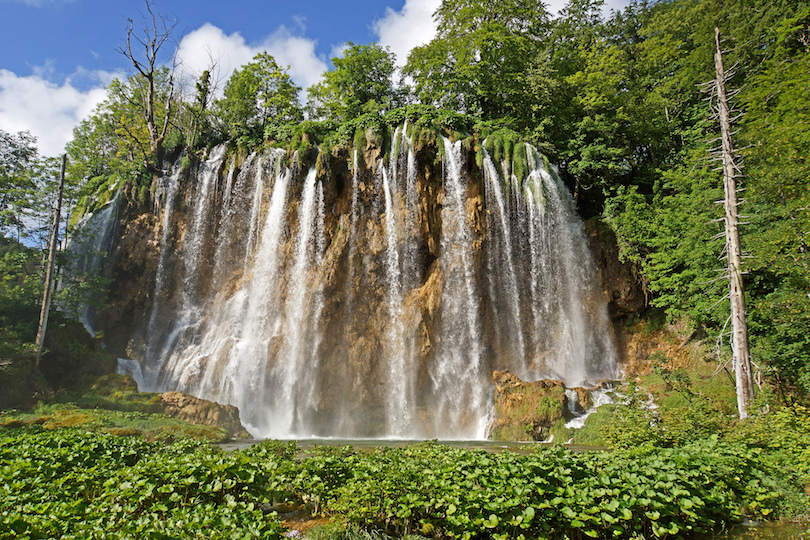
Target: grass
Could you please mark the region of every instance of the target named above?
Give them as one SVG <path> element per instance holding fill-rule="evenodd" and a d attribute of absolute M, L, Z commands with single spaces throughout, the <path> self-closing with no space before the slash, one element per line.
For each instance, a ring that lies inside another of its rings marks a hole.
<path fill-rule="evenodd" d="M 96 408 L 83 408 L 69 402 L 37 405 L 32 412 L 11 411 L 0 411 L 0 427 L 18 427 L 38 425 L 47 430 L 55 430 L 63 428 L 77 427 L 94 432 L 102 432 L 122 436 L 132 436 L 139 435 L 150 441 L 169 441 L 187 438 L 213 442 L 224 442 L 230 438 L 223 428 L 193 424 L 160 414 L 135 411 L 125 411 Z"/>

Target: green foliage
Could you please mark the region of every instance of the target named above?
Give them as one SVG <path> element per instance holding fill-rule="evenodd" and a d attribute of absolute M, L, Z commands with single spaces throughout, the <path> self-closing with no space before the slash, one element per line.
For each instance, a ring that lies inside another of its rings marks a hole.
<path fill-rule="evenodd" d="M 418 534 L 430 537 L 556 538 L 603 537 L 657 537 L 711 533 L 744 516 L 759 518 L 774 515 L 780 507 L 777 477 L 765 450 L 741 443 L 724 443 L 712 438 L 673 449 L 644 448 L 608 453 L 576 453 L 560 448 L 544 448 L 526 455 L 449 448 L 435 443 L 360 451 L 344 448 L 320 448 L 301 451 L 292 443 L 266 441 L 239 452 L 225 453 L 200 443 L 183 441 L 167 444 L 150 443 L 138 437 L 121 437 L 69 428 L 51 431 L 36 427 L 0 429 L 0 529 L 8 536 L 90 536 L 101 531 L 112 537 L 159 535 L 192 537 L 277 536 L 283 531 L 274 513 L 265 513 L 279 501 L 336 519 L 336 525 L 316 533 L 319 538 L 380 538 Z"/>
<path fill-rule="evenodd" d="M 43 186 L 39 178 L 47 163 L 39 157 L 36 145 L 36 140 L 29 132 L 9 133 L 0 129 L 0 234 L 14 233 L 18 240 L 26 236 L 27 228 L 23 218 L 30 219 L 35 212 L 41 208 L 43 202 L 39 192 Z"/>
<path fill-rule="evenodd" d="M 395 67 L 395 58 L 393 53 L 378 45 L 356 45 L 349 42 L 342 56 L 332 58 L 333 69 L 325 73 L 322 81 L 308 89 L 308 104 L 311 118 L 329 118 L 341 122 L 345 122 L 363 114 L 374 113 L 378 114 L 390 109 L 398 101 L 398 92 L 393 88 L 392 79 Z"/>
<path fill-rule="evenodd" d="M 479 0 L 445 0 L 437 11 L 438 35 L 433 41 L 412 51 L 402 73 L 414 80 L 414 94 L 423 103 L 460 111 L 487 119 L 510 118 L 524 126 L 531 121 L 534 108 L 538 106 L 531 85 L 526 84 L 526 71 L 532 71 L 542 47 L 542 39 L 547 32 L 549 16 L 541 3 L 523 0 L 493 3 Z"/>
<path fill-rule="evenodd" d="M 168 445 L 149 443 L 138 437 L 121 437 L 72 429 L 49 431 L 26 429 L 0 430 L 0 538 L 36 537 L 109 538 L 153 537 L 214 538 L 252 537 L 280 538 L 283 528 L 274 514 L 264 514 L 257 506 L 262 502 L 266 480 L 259 465 L 248 461 L 241 453 L 227 454 L 198 443 L 183 441 Z"/>
<path fill-rule="evenodd" d="M 193 424 L 159 414 L 158 400 L 155 394 L 128 394 L 116 399 L 112 397 L 86 394 L 75 401 L 79 404 L 65 403 L 40 404 L 29 412 L 12 412 L 0 415 L 0 426 L 9 426 L 20 425 L 39 426 L 47 430 L 56 430 L 69 427 L 79 427 L 87 431 L 120 435 L 141 435 L 148 440 L 170 442 L 177 439 L 194 439 L 213 442 L 223 442 L 229 440 L 229 436 L 222 428 Z"/>
<path fill-rule="evenodd" d="M 42 288 L 39 277 L 40 252 L 26 247 L 12 240 L 0 238 L 0 358 L 8 359 L 22 352 L 23 344 L 34 342 L 39 311 L 39 304 Z"/>
<path fill-rule="evenodd" d="M 226 84 L 223 98 L 216 103 L 218 117 L 225 125 L 225 132 L 241 146 L 256 147 L 262 142 L 267 126 L 279 125 L 302 120 L 303 114 L 298 103 L 299 88 L 295 86 L 286 70 L 278 65 L 273 57 L 265 52 L 256 55 L 252 61 L 234 72 Z"/>
<path fill-rule="evenodd" d="M 354 465 L 354 476 L 348 484 L 336 490 L 337 496 L 327 507 L 355 523 L 401 535 L 413 531 L 432 536 L 470 538 L 484 535 L 496 538 L 577 537 L 581 535 L 627 537 L 642 534 L 659 537 L 712 531 L 729 519 L 737 519 L 744 506 L 769 515 L 776 504 L 771 482 L 758 467 L 758 454 L 711 441 L 677 450 L 660 450 L 648 453 L 576 454 L 560 449 L 547 449 L 525 456 L 450 449 L 436 445 L 417 446 L 401 450 L 380 450 Z"/>

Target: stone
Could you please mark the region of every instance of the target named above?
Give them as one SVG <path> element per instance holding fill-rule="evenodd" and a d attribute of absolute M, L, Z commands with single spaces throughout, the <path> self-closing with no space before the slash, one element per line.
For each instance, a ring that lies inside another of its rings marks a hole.
<path fill-rule="evenodd" d="M 524 381 L 507 371 L 493 371 L 493 378 L 495 385 L 495 416 L 491 429 L 491 437 L 496 440 L 547 440 L 552 425 L 563 419 L 567 408 L 567 401 L 564 384 L 560 381 L 547 379 L 531 382 Z"/>
<path fill-rule="evenodd" d="M 248 438 L 249 436 L 239 420 L 239 409 L 232 405 L 224 405 L 178 392 L 166 392 L 159 395 L 161 408 L 163 414 L 191 423 L 224 428 L 232 438 Z"/>

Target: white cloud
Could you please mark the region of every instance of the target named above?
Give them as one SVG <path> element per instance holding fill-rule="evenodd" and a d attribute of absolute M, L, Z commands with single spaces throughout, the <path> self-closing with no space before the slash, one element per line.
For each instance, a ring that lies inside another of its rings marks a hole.
<path fill-rule="evenodd" d="M 380 45 L 389 47 L 396 55 L 398 64 L 403 66 L 409 53 L 414 47 L 430 42 L 436 34 L 436 25 L 431 14 L 441 5 L 441 0 L 406 0 L 402 9 L 397 11 L 387 7 L 385 16 L 373 22 L 373 29 L 377 36 Z"/>
<path fill-rule="evenodd" d="M 73 128 L 97 106 L 106 97 L 106 90 L 100 85 L 84 90 L 77 89 L 69 77 L 60 85 L 51 82 L 43 77 L 47 67 L 43 70 L 36 70 L 31 76 L 19 76 L 13 72 L 5 69 L 0 69 L 0 129 L 10 132 L 27 130 L 37 137 L 39 150 L 44 155 L 56 155 L 62 152 L 67 141 L 71 138 Z M 106 72 L 90 72 L 79 68 L 78 74 L 103 84 L 109 81 L 113 74 Z"/>
<path fill-rule="evenodd" d="M 349 48 L 349 42 L 344 42 L 339 44 L 332 46 L 330 52 L 330 59 L 335 58 L 342 57 Z"/>
<path fill-rule="evenodd" d="M 306 88 L 319 80 L 321 75 L 327 68 L 325 61 L 316 54 L 314 40 L 292 34 L 284 25 L 259 43 L 249 44 L 239 32 L 227 34 L 217 26 L 207 23 L 183 37 L 180 42 L 177 56 L 180 63 L 180 69 L 186 79 L 194 79 L 214 63 L 216 68 L 213 74 L 217 84 L 217 94 L 221 95 L 225 83 L 235 69 L 247 63 L 259 52 L 268 51 L 281 66 L 290 66 L 290 74 L 298 86 Z"/>

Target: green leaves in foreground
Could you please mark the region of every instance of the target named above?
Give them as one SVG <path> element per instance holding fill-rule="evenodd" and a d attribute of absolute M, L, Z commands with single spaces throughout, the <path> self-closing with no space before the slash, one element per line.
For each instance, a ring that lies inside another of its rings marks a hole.
<path fill-rule="evenodd" d="M 279 538 L 282 527 L 275 515 L 264 515 L 258 506 L 262 501 L 267 479 L 257 472 L 261 468 L 239 453 L 227 454 L 198 442 L 182 441 L 168 446 L 148 442 L 138 437 L 121 437 L 72 429 L 49 431 L 18 429 L 0 431 L 0 538 L 145 538 Z"/>
<path fill-rule="evenodd" d="M 278 538 L 283 528 L 276 515 L 263 513 L 268 503 L 285 502 L 306 506 L 313 512 L 366 529 L 400 536 L 415 533 L 431 537 L 466 538 L 495 538 L 670 537 L 715 531 L 745 515 L 759 518 L 773 515 L 777 501 L 774 481 L 770 478 L 759 450 L 710 440 L 679 448 L 607 453 L 574 453 L 561 448 L 543 449 L 529 455 L 457 449 L 434 444 L 359 452 L 350 449 L 320 448 L 300 452 L 292 443 L 264 442 L 243 451 L 226 453 L 199 442 L 182 441 L 169 445 L 72 429 L 49 431 L 29 428 L 0 430 L 0 538 L 87 537 Z"/>

